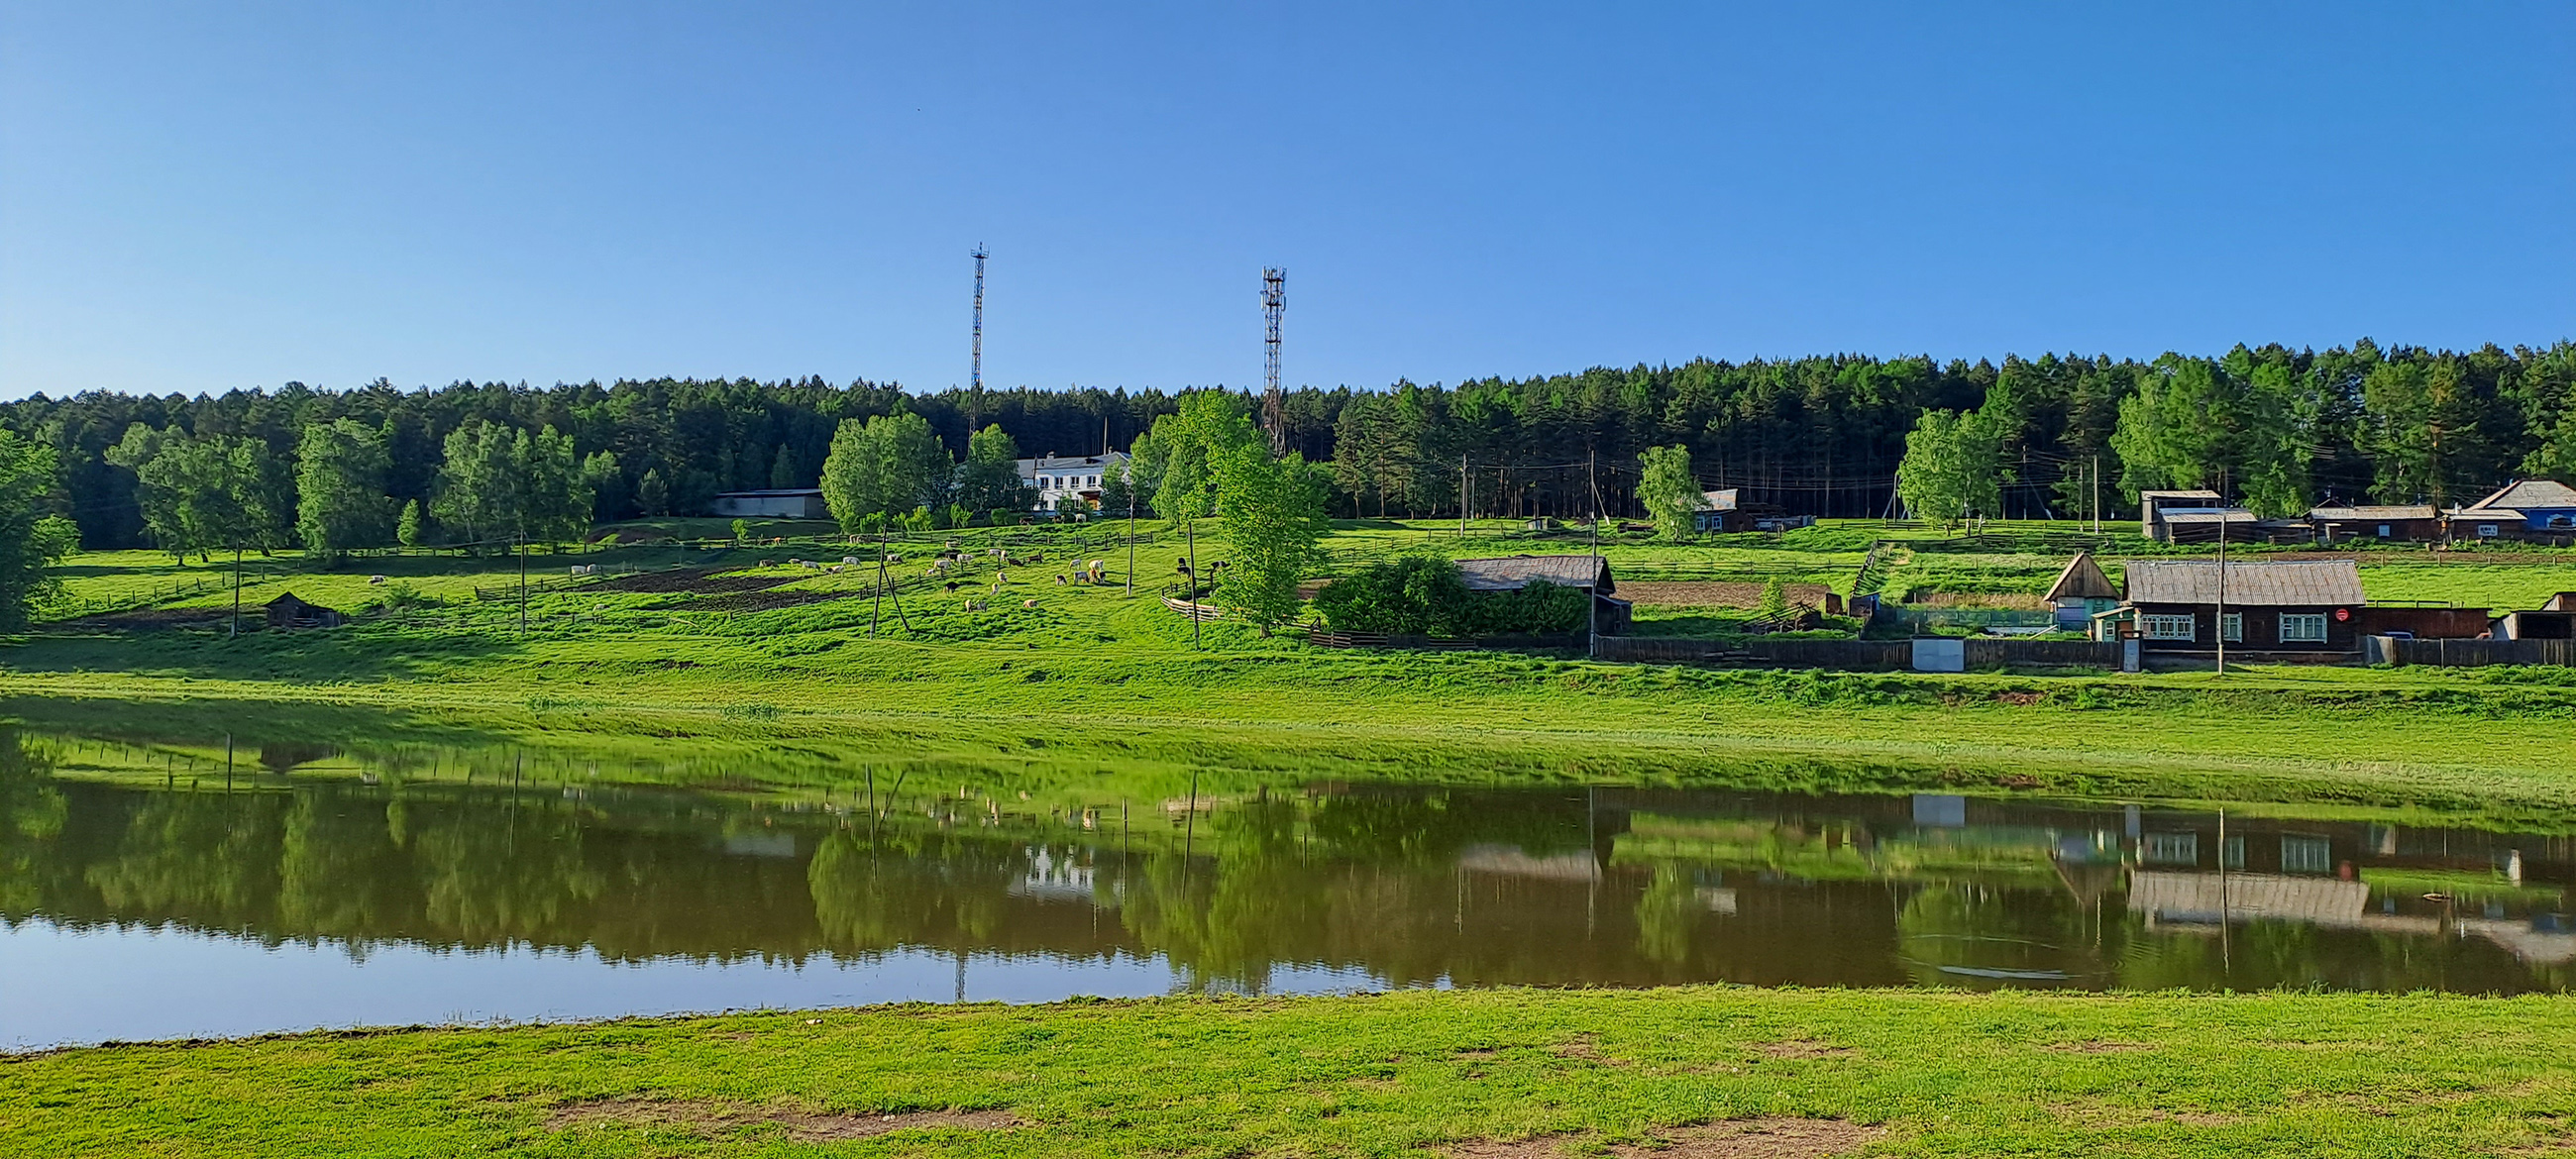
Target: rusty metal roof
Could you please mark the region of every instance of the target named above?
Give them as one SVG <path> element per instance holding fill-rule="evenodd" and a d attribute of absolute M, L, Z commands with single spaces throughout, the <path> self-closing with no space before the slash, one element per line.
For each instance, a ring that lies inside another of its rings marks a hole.
<path fill-rule="evenodd" d="M 2355 563 L 2349 559 L 2269 562 L 2229 562 L 2225 564 L 2225 603 L 2246 606 L 2360 606 L 2366 599 Z M 2219 601 L 2220 564 L 2213 560 L 2134 560 L 2126 563 L 2127 599 L 2130 604 L 2211 604 Z"/>
<path fill-rule="evenodd" d="M 1472 591 L 1507 591 L 1520 589 L 1535 580 L 1566 587 L 1591 588 L 1598 581 L 1601 595 L 1615 591 L 1607 560 L 1590 555 L 1549 555 L 1457 560 L 1466 587 Z"/>

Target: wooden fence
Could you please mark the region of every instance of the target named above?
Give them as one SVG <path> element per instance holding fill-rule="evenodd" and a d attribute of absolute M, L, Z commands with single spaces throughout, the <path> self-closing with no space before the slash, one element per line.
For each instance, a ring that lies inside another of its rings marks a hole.
<path fill-rule="evenodd" d="M 1512 635 L 1471 638 L 1450 638 L 1409 635 L 1392 635 L 1327 631 L 1319 628 L 1309 632 L 1309 641 L 1320 646 L 1339 648 L 1386 648 L 1430 650 L 1584 650 L 1587 645 L 1587 633 L 1549 636 Z M 1603 637 L 1605 642 L 1617 637 Z"/>
<path fill-rule="evenodd" d="M 2365 654 L 2369 662 L 2408 665 L 2471 667 L 2497 665 L 2543 665 L 2576 666 L 2576 640 L 2407 639 L 2383 636 L 2365 637 Z"/>
<path fill-rule="evenodd" d="M 1649 663 L 1708 663 L 1742 667 L 1815 668 L 1862 671 L 1905 671 L 1913 667 L 1913 640 L 1774 639 L 1755 637 L 1737 640 L 1667 637 L 1603 637 L 1597 643 L 1595 656 L 1604 660 Z M 1970 638 L 1963 641 L 1967 669 L 2010 667 L 2087 667 L 2116 670 L 2121 662 L 2118 642 L 2064 641 Z"/>

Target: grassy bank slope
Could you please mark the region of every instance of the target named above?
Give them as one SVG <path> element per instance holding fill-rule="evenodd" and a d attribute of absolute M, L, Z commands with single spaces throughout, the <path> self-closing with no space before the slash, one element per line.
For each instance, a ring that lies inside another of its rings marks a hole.
<path fill-rule="evenodd" d="M 1808 1148 L 1702 1154 L 2384 1156 L 2562 1153 L 2575 1145 L 2576 1073 L 2562 1058 L 2576 1003 L 2561 999 L 1981 995 L 1702 989 L 1635 993 L 1413 992 L 1359 999 L 1178 1000 L 1023 1007 L 902 1007 L 559 1027 L 442 1030 L 83 1049 L 0 1061 L 0 1147 L 12 1154 L 251 1156 L 1213 1155 L 1422 1156 L 1459 1153 L 1470 1141 L 1545 1139 L 1520 1155 L 1602 1153 L 1611 1145 L 1677 1137 L 1682 1124 L 1748 1119 Z"/>

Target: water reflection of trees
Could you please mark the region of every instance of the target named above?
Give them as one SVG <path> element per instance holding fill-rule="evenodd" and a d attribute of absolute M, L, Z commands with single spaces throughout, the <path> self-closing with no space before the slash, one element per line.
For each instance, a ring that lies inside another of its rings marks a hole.
<path fill-rule="evenodd" d="M 1697 816 L 1595 815 L 1581 794 L 1431 790 L 1256 796 L 1133 839 L 1081 830 L 1079 816 L 956 816 L 923 801 L 876 816 L 780 811 L 676 793 L 511 793 L 458 787 L 312 783 L 242 792 L 152 792 L 52 778 L 42 746 L 0 733 L 0 917 L 44 916 L 62 922 L 169 922 L 267 939 L 590 948 L 611 959 L 871 954 L 912 947 L 948 953 L 1161 954 L 1194 986 L 1272 989 L 1285 969 L 1353 970 L 1390 983 L 1638 984 L 1703 980 L 1772 983 L 2524 989 L 2564 986 L 2564 966 L 2531 968 L 2489 940 L 2271 921 L 2227 927 L 2152 920 L 2127 906 L 2124 862 L 2060 857 L 2056 838 L 2037 829 L 1930 830 L 1860 817 L 1743 809 Z"/>

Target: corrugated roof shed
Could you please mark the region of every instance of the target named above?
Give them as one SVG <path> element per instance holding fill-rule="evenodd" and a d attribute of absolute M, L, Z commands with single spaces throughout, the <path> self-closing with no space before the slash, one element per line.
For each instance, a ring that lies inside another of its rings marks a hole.
<path fill-rule="evenodd" d="M 2430 520 L 2438 517 L 2438 511 L 2432 504 L 2418 505 L 2381 505 L 2317 507 L 2309 514 L 2312 520 L 2343 520 L 2361 522 L 2409 520 Z"/>
<path fill-rule="evenodd" d="M 2517 479 L 2462 512 L 2466 514 L 2491 514 L 2519 518 L 2523 508 L 2576 508 L 2576 489 L 2552 480 L 2521 480 Z"/>
<path fill-rule="evenodd" d="M 2367 602 L 2355 563 L 2349 559 L 2250 563 L 2230 561 L 2225 566 L 2225 603 L 2234 606 L 2358 606 Z M 2134 560 L 2126 563 L 2127 599 L 2132 604 L 2211 604 L 2218 601 L 2221 563 L 2211 560 Z"/>
<path fill-rule="evenodd" d="M 1591 588 L 1598 582 L 1600 594 L 1615 592 L 1607 560 L 1590 555 L 1550 555 L 1458 560 L 1465 586 L 1472 591 L 1511 591 L 1541 580 L 1563 587 Z"/>
<path fill-rule="evenodd" d="M 2250 510 L 2239 508 L 2205 511 L 2188 509 L 2180 510 L 2167 510 L 2161 514 L 2161 518 L 2168 523 L 2180 524 L 2255 523 L 2259 518 Z"/>
<path fill-rule="evenodd" d="M 2139 497 L 2142 501 L 2163 498 L 2208 499 L 2214 504 L 2220 497 L 2215 490 L 2148 490 L 2139 492 Z"/>
<path fill-rule="evenodd" d="M 2079 552 L 2064 568 L 2044 598 L 2050 601 L 2071 598 L 2090 598 L 2117 599 L 2120 594 L 2088 552 Z"/>

